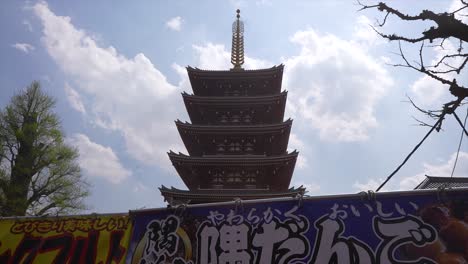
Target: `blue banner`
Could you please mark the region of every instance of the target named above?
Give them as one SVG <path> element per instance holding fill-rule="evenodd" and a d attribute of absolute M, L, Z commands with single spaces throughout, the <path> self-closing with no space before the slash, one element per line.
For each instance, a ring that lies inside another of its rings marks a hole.
<path fill-rule="evenodd" d="M 192 263 L 208 264 L 241 263 L 431 263 L 465 263 L 468 258 L 468 190 L 451 190 L 449 191 L 421 191 L 386 193 L 380 193 L 376 196 L 361 194 L 311 198 L 248 202 L 241 202 L 151 210 L 134 211 L 129 214 L 133 220 L 133 230 L 127 256 L 127 263 L 138 264 L 173 263 L 177 264 Z"/>

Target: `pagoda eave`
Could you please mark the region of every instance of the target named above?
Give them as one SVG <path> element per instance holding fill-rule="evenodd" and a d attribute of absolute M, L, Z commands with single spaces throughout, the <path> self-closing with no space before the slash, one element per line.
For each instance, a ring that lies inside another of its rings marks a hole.
<path fill-rule="evenodd" d="M 228 78 L 232 78 L 234 76 L 237 78 L 245 76 L 251 76 L 255 77 L 265 75 L 269 75 L 275 73 L 282 72 L 284 68 L 284 64 L 280 64 L 269 68 L 259 69 L 245 69 L 241 71 L 221 70 L 199 69 L 201 68 L 188 66 L 186 67 L 188 74 L 194 76 L 211 77 L 219 79 L 224 77 Z"/>
<path fill-rule="evenodd" d="M 180 135 L 189 154 L 192 156 L 217 155 L 215 154 L 226 155 L 251 154 L 254 155 L 281 155 L 286 153 L 292 123 L 292 119 L 287 121 L 279 124 L 240 126 L 201 126 L 178 122 L 176 124 Z"/>
<path fill-rule="evenodd" d="M 199 96 L 191 94 L 184 92 L 182 94 L 185 104 L 192 105 L 204 105 L 213 106 L 248 105 L 259 105 L 272 104 L 276 103 L 285 102 L 287 97 L 287 91 L 282 91 L 281 93 L 272 95 L 256 96 L 250 96 L 246 97 L 242 96 L 232 96 L 228 97 L 224 96 Z"/>
<path fill-rule="evenodd" d="M 283 121 L 287 96 L 287 92 L 285 91 L 276 95 L 256 96 L 226 96 L 220 97 L 200 96 L 183 94 L 184 103 L 192 123 L 196 124 L 213 125 L 228 125 L 233 126 L 242 125 L 265 124 L 277 124 Z"/>
<path fill-rule="evenodd" d="M 202 188 L 214 188 L 219 185 L 224 189 L 236 189 L 248 185 L 257 188 L 270 188 L 275 191 L 285 191 L 289 185 L 297 158 L 298 152 L 294 152 L 287 154 L 276 156 L 248 155 L 219 155 L 196 157 L 170 152 L 169 156 L 173 165 L 186 186 L 191 190 L 196 190 Z M 256 178 L 254 182 L 252 177 Z M 272 181 L 273 177 L 276 180 Z"/>
<path fill-rule="evenodd" d="M 284 122 L 279 124 L 252 125 L 223 126 L 201 125 L 196 125 L 188 123 L 184 123 L 179 120 L 175 122 L 178 129 L 181 135 L 186 134 L 212 134 L 216 133 L 219 135 L 229 134 L 242 135 L 268 134 L 278 134 L 283 133 L 290 130 L 293 120 L 289 119 Z"/>
<path fill-rule="evenodd" d="M 297 188 L 291 188 L 285 191 L 273 192 L 269 190 L 251 190 L 247 189 L 225 190 L 220 191 L 218 190 L 197 190 L 193 191 L 176 189 L 177 188 L 168 188 L 163 185 L 159 189 L 164 199 L 172 205 L 185 203 L 196 204 L 209 202 L 215 200 L 218 202 L 225 202 L 239 199 L 244 200 L 249 200 L 273 198 L 277 198 L 296 197 L 305 193 L 305 188 L 301 187 Z"/>
<path fill-rule="evenodd" d="M 178 154 L 171 151 L 168 154 L 170 159 L 173 164 L 178 164 L 176 163 L 184 164 L 192 166 L 193 165 L 207 166 L 218 165 L 244 165 L 248 166 L 265 165 L 275 165 L 295 161 L 297 157 L 299 152 L 295 150 L 293 152 L 282 155 L 275 156 L 253 155 L 218 155 L 198 157 L 186 155 L 181 153 Z"/>

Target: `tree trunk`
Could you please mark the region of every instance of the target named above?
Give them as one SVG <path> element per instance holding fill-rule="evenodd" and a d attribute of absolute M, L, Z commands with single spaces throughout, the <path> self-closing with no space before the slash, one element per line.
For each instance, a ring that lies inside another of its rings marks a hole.
<path fill-rule="evenodd" d="M 35 157 L 34 143 L 37 136 L 37 124 L 36 117 L 32 116 L 25 116 L 24 121 L 18 136 L 19 147 L 14 166 L 11 169 L 11 176 L 8 189 L 5 194 L 6 200 L 5 216 L 25 216 L 28 205 L 27 202 L 29 185 L 32 180 Z"/>

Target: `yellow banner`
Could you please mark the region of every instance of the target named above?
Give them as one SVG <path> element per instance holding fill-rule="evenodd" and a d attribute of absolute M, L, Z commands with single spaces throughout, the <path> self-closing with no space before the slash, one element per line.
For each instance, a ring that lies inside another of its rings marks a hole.
<path fill-rule="evenodd" d="M 131 224 L 128 215 L 115 215 L 109 216 L 91 215 L 87 216 L 44 218 L 0 219 L 0 263 L 91 263 L 105 264 L 110 263 L 124 263 L 131 231 Z"/>

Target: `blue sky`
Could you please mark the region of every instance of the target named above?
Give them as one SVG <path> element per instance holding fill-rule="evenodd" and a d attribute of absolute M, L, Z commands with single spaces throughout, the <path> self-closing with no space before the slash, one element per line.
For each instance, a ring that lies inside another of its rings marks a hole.
<path fill-rule="evenodd" d="M 57 99 L 56 113 L 60 116 L 67 141 L 80 150 L 80 164 L 84 174 L 92 185 L 92 195 L 86 200 L 92 212 L 123 212 L 133 209 L 165 206 L 157 187 L 163 185 L 185 188 L 165 153 L 170 150 L 186 152 L 175 128 L 174 119 L 188 120 L 180 93 L 191 91 L 184 67 L 189 65 L 206 69 L 229 69 L 231 24 L 234 20 L 236 8 L 240 8 L 245 27 L 246 68 L 253 69 L 285 64 L 283 88 L 289 91 L 286 116 L 294 119 L 289 148 L 298 150 L 300 155 L 292 181 L 294 186 L 305 185 L 311 195 L 350 193 L 376 188 L 396 167 L 429 129 L 416 125 L 412 117 L 425 118 L 407 103 L 406 94 L 422 107 L 437 109 L 451 98 L 447 88 L 407 69 L 387 65 L 399 62 L 396 45 L 380 39 L 370 27 L 382 15 L 372 10 L 357 12 L 358 6 L 352 1 L 177 1 L 3 1 L 0 10 L 0 29 L 3 34 L 0 43 L 0 107 L 4 108 L 11 96 L 35 80 L 39 80 L 46 91 Z M 444 122 L 444 130 L 431 136 L 403 169 L 389 182 L 384 190 L 411 190 L 425 175 L 450 176 L 461 131 L 452 116 Z M 414 14 L 427 7 L 440 12 L 453 9 L 458 1 L 392 1 L 392 5 L 408 13 Z M 390 18 L 384 31 L 415 35 L 430 24 L 406 23 Z M 462 146 L 455 176 L 468 176 L 468 144 L 466 138 Z M 436 48 L 428 48 L 424 58 L 429 61 L 446 52 Z M 466 71 L 459 78 L 464 84 L 468 83 Z M 409 53 L 419 47 L 404 46 Z M 467 106 L 459 110 L 459 116 L 463 116 Z"/>

